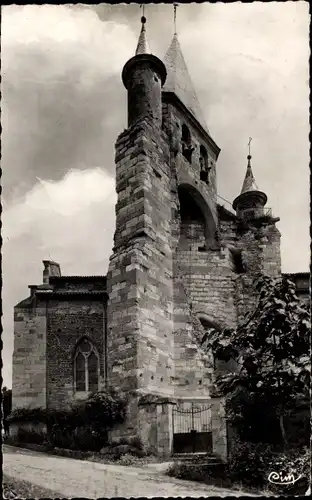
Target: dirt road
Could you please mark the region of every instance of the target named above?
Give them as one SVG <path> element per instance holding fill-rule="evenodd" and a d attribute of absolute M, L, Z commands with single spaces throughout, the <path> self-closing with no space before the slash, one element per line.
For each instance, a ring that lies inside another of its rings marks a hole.
<path fill-rule="evenodd" d="M 177 497 L 189 496 L 193 497 L 210 496 L 242 496 L 242 493 L 200 484 L 195 482 L 183 481 L 165 476 L 162 472 L 154 473 L 146 467 L 128 467 L 116 465 L 110 465 L 53 456 L 46 454 L 7 446 L 3 446 L 3 472 L 9 476 L 28 481 L 38 486 L 50 489 L 58 496 L 65 498 L 80 497 L 90 498 L 111 497 L 166 497 L 170 496 Z"/>

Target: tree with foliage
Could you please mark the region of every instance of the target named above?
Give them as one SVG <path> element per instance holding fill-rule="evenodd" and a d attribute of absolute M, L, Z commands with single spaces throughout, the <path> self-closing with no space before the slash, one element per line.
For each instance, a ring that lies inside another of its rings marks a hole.
<path fill-rule="evenodd" d="M 289 447 L 285 423 L 289 414 L 295 410 L 299 402 L 305 401 L 309 407 L 310 387 L 310 316 L 308 307 L 298 299 L 294 283 L 284 276 L 274 279 L 261 275 L 254 284 L 258 292 L 258 300 L 255 308 L 237 329 L 226 329 L 221 332 L 210 331 L 205 334 L 203 341 L 214 354 L 216 358 L 228 361 L 232 358 L 236 360 L 236 369 L 218 378 L 217 385 L 220 391 L 238 404 L 232 404 L 232 418 L 236 427 L 245 426 L 245 440 L 248 433 L 260 441 L 269 442 L 279 435 L 283 448 Z M 271 426 L 271 435 L 261 436 L 261 433 L 266 426 L 265 421 Z M 278 425 L 272 428 L 272 422 Z"/>

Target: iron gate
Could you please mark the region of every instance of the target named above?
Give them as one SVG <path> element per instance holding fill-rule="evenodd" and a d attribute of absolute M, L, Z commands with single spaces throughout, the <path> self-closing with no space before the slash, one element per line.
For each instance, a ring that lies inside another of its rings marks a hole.
<path fill-rule="evenodd" d="M 212 452 L 212 439 L 211 416 L 211 406 L 204 406 L 197 403 L 184 403 L 173 409 L 173 453 L 185 453 Z"/>

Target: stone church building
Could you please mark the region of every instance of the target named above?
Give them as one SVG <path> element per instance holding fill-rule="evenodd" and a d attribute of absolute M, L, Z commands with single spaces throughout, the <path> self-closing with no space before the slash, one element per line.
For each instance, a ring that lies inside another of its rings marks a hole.
<path fill-rule="evenodd" d="M 274 277 L 281 274 L 280 233 L 276 226 L 278 220 L 266 206 L 267 195 L 256 187 L 251 167 L 251 155 L 247 159 L 247 169 L 242 189 L 233 202 L 233 211 L 218 204 L 216 182 L 219 147 L 212 137 L 203 116 L 175 33 L 163 61 L 149 52 L 144 17 L 135 56 L 126 63 L 122 71 L 122 80 L 128 94 L 128 128 L 118 136 L 116 144 L 116 225 L 113 248 L 107 274 L 102 276 L 62 276 L 60 264 L 45 260 L 42 284 L 29 286 L 31 295 L 14 307 L 13 407 L 34 407 L 61 408 L 99 389 L 112 386 L 129 397 L 127 422 L 113 432 L 114 436 L 139 436 L 143 443 L 155 452 L 211 451 L 225 459 L 227 451 L 227 438 L 223 402 L 214 388 L 216 364 L 200 345 L 203 333 L 206 328 L 235 327 L 256 302 L 252 279 L 261 272 Z M 308 297 L 308 273 L 293 275 L 299 294 Z"/>

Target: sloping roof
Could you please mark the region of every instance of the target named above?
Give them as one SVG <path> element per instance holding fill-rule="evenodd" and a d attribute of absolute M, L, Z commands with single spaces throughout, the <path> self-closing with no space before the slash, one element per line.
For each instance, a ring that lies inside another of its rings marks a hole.
<path fill-rule="evenodd" d="M 236 220 L 237 218 L 237 214 L 227 209 L 224 205 L 218 204 L 217 205 L 217 209 L 220 217 L 225 216 L 225 217 L 230 219 L 231 220 Z"/>
<path fill-rule="evenodd" d="M 99 296 L 107 295 L 107 294 L 106 290 L 96 290 L 92 291 L 84 290 L 68 290 L 70 291 L 62 290 L 38 290 L 35 295 L 46 296 L 52 296 L 50 297 L 63 296 L 77 297 L 84 296 Z"/>
<path fill-rule="evenodd" d="M 199 103 L 192 81 L 189 75 L 187 67 L 181 49 L 178 39 L 177 34 L 174 34 L 171 44 L 164 58 L 164 62 L 167 70 L 167 78 L 162 91 L 169 92 L 173 92 L 189 110 L 205 130 L 209 132 L 208 128 Z"/>
<path fill-rule="evenodd" d="M 308 272 L 297 272 L 293 273 L 283 273 L 282 272 L 283 276 L 292 277 L 301 277 L 309 279 L 310 277 L 310 273 Z"/>
<path fill-rule="evenodd" d="M 108 276 L 104 275 L 90 275 L 86 276 L 82 275 L 72 275 L 66 276 L 62 275 L 64 276 L 50 276 L 50 281 L 54 283 L 54 282 L 73 281 L 101 281 L 105 282 Z"/>
<path fill-rule="evenodd" d="M 16 308 L 31 308 L 33 304 L 33 298 L 31 297 L 26 297 L 28 298 L 24 299 L 18 303 L 14 306 L 14 310 Z"/>

